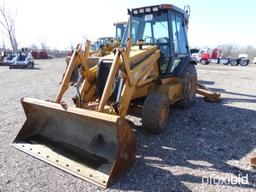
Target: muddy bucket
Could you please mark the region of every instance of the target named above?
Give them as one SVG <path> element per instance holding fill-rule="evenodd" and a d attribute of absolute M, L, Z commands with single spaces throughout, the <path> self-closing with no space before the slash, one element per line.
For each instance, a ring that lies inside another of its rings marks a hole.
<path fill-rule="evenodd" d="M 25 111 L 27 119 L 14 141 L 13 146 L 18 149 L 80 178 L 104 188 L 108 187 L 110 183 L 134 161 L 136 148 L 136 140 L 133 132 L 126 120 L 118 116 L 72 107 L 64 109 L 60 104 L 28 98 L 23 98 L 21 102 Z"/>

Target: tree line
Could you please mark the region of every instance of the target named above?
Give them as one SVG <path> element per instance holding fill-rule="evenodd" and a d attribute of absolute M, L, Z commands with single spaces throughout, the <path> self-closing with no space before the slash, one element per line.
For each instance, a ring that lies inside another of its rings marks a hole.
<path fill-rule="evenodd" d="M 240 54 L 248 54 L 249 58 L 250 59 L 252 60 L 255 56 L 256 58 L 256 48 L 250 45 L 246 46 L 241 46 L 233 44 L 224 44 L 218 47 L 222 50 L 222 55 L 227 57 L 234 57 L 234 58 L 238 56 Z"/>

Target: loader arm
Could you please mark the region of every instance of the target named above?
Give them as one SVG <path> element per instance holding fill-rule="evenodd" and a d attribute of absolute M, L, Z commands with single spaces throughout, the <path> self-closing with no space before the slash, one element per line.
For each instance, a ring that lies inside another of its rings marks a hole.
<path fill-rule="evenodd" d="M 139 90 L 143 92 L 142 96 L 146 96 L 148 93 L 148 87 L 144 85 L 151 83 L 159 76 L 158 67 L 158 60 L 160 57 L 160 50 L 158 50 L 157 46 L 152 46 L 148 49 L 152 49 L 152 54 L 145 56 L 141 55 L 142 60 L 139 60 L 134 68 L 131 69 L 130 52 L 135 51 L 131 49 L 131 43 L 130 45 L 131 40 L 129 38 L 126 49 L 121 48 L 117 49 L 115 55 L 113 63 L 110 70 L 103 94 L 98 107 L 98 111 L 103 112 L 106 105 L 111 95 L 111 91 L 112 87 L 113 89 L 114 79 L 119 69 L 121 72 L 121 80 L 119 85 L 118 94 L 115 103 L 117 107 L 116 113 L 122 117 L 126 116 L 132 97 L 136 93 L 136 88 L 145 86 L 146 87 Z"/>
<path fill-rule="evenodd" d="M 133 96 L 138 90 L 138 88 L 142 88 L 140 90 L 142 93 L 141 97 L 148 95 L 148 86 L 145 85 L 150 84 L 150 83 L 157 79 L 158 75 L 158 67 L 157 69 L 158 60 L 160 57 L 160 51 L 158 50 L 144 60 L 134 68 L 131 70 L 129 66 L 128 60 L 125 54 L 126 53 L 122 53 L 124 63 L 127 67 L 126 70 L 129 71 L 125 73 L 128 75 L 123 75 L 126 77 L 123 89 L 121 93 L 121 97 L 118 103 L 120 103 L 118 111 L 119 111 L 119 115 L 123 117 L 127 115 L 127 113 L 130 103 L 133 98 Z"/>
<path fill-rule="evenodd" d="M 63 96 L 69 87 L 69 83 L 71 78 L 72 73 L 74 70 L 75 65 L 77 65 L 82 64 L 84 72 L 84 74 L 89 82 L 93 82 L 94 81 L 96 76 L 90 70 L 87 64 L 87 61 L 90 54 L 89 52 L 90 50 L 91 42 L 89 41 L 87 41 L 85 45 L 85 49 L 83 52 L 82 48 L 82 44 L 78 44 L 75 51 L 73 53 L 62 81 L 55 100 L 56 103 L 60 103 Z"/>

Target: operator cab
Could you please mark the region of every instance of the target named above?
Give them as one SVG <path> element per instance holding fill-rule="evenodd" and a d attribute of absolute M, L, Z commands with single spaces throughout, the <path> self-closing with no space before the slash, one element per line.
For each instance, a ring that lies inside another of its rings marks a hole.
<path fill-rule="evenodd" d="M 137 42 L 143 40 L 145 45 L 158 45 L 161 51 L 159 66 L 160 75 L 165 76 L 165 75 L 176 74 L 178 75 L 180 71 L 184 68 L 184 66 L 190 58 L 190 54 L 187 37 L 187 26 L 189 17 L 187 13 L 181 9 L 169 4 L 164 4 L 155 6 L 145 7 L 129 10 L 130 20 L 121 45 L 125 46 L 128 37 L 131 36 L 133 41 L 133 45 L 136 45 Z"/>
<path fill-rule="evenodd" d="M 127 22 L 118 22 L 113 25 L 116 27 L 116 31 L 115 40 L 119 42 L 121 42 L 123 36 L 127 27 Z"/>

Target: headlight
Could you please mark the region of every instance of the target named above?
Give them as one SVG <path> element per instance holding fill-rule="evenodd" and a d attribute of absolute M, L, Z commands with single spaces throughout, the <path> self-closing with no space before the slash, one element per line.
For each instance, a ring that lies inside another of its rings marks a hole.
<path fill-rule="evenodd" d="M 139 9 L 139 13 L 144 13 L 144 9 Z"/>
<path fill-rule="evenodd" d="M 145 8 L 145 12 L 148 13 L 152 12 L 151 11 L 151 8 L 149 7 L 150 8 Z"/>
<path fill-rule="evenodd" d="M 138 14 L 138 10 L 133 10 L 133 14 Z"/>
<path fill-rule="evenodd" d="M 154 7 L 152 8 L 153 12 L 155 12 L 159 11 L 159 8 L 158 7 Z"/>

